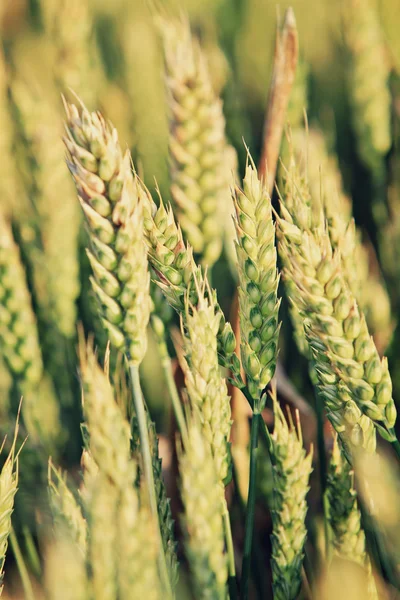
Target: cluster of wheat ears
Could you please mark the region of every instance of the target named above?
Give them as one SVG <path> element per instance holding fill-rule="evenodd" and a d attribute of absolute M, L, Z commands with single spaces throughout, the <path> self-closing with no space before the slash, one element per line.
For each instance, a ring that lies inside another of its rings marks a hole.
<path fill-rule="evenodd" d="M 236 151 L 227 138 L 224 111 L 204 51 L 185 16 L 176 17 L 152 6 L 152 16 L 162 52 L 169 125 L 169 189 L 164 200 L 158 187 L 148 190 L 140 160 L 133 158 L 97 100 L 91 81 L 101 81 L 99 62 L 89 43 L 88 5 L 83 2 L 43 0 L 42 15 L 47 38 L 52 44 L 56 102 L 40 93 L 22 42 L 5 43 L 0 65 L 0 343 L 1 431 L 8 434 L 2 447 L 3 464 L 0 476 L 0 576 L 3 581 L 7 547 L 10 539 L 4 595 L 11 598 L 20 585 L 27 600 L 115 600 L 191 598 L 217 600 L 273 597 L 277 600 L 336 598 L 339 592 L 352 599 L 397 598 L 400 581 L 399 443 L 396 432 L 396 410 L 388 361 L 383 355 L 395 328 L 389 297 L 373 246 L 356 225 L 334 153 L 318 126 L 306 123 L 307 65 L 299 61 L 295 15 L 290 8 L 278 28 L 261 156 L 258 168 L 247 145 L 244 173 L 240 173 Z M 385 200 L 393 133 L 389 81 L 391 67 L 376 14 L 364 1 L 350 0 L 343 13 L 342 28 L 348 78 L 347 91 L 357 155 L 374 188 L 371 213 L 378 229 L 376 244 L 381 256 L 393 256 L 397 237 L 395 210 Z M 161 453 L 154 418 L 142 390 L 149 371 L 141 368 L 151 343 L 151 370 L 163 379 L 161 404 L 171 407 L 171 425 Z M 278 360 L 280 346 L 287 346 L 294 339 L 310 403 L 291 390 Z M 213 286 L 229 276 L 235 283 L 229 320 Z M 64 92 L 64 134 L 59 136 L 58 102 Z M 75 17 L 73 31 L 64 26 L 66 15 Z"/>

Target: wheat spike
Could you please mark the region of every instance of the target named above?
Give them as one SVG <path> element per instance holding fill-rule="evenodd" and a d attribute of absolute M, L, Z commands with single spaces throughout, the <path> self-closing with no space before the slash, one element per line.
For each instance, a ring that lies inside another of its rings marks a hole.
<path fill-rule="evenodd" d="M 221 376 L 218 362 L 217 345 L 217 339 L 220 317 L 215 311 L 211 298 L 211 293 L 194 278 L 194 283 L 197 288 L 197 305 L 190 304 L 189 291 L 186 298 L 185 312 L 182 321 L 182 332 L 184 340 L 185 359 L 182 363 L 185 376 L 185 383 L 192 407 L 198 415 L 204 437 L 210 445 L 215 462 L 217 474 L 221 484 L 230 478 L 231 466 L 231 458 L 229 446 L 229 440 L 231 425 L 231 418 L 230 401 L 225 380 Z"/>
<path fill-rule="evenodd" d="M 329 467 L 327 483 L 327 495 L 329 502 L 329 522 L 333 532 L 332 544 L 335 552 L 338 556 L 357 563 L 365 569 L 368 580 L 368 598 L 377 599 L 378 595 L 372 572 L 370 560 L 366 551 L 366 545 L 365 534 L 361 524 L 361 514 L 358 506 L 357 493 L 354 487 L 354 474 L 348 462 L 341 454 L 337 439 L 335 440 Z"/>
<path fill-rule="evenodd" d="M 98 300 L 104 326 L 112 343 L 118 348 L 124 348 L 128 359 L 135 364 L 139 364 L 144 356 L 147 345 L 146 329 L 150 314 L 150 281 L 147 265 L 147 254 L 143 236 L 143 216 L 137 177 L 132 174 L 129 153 L 122 154 L 116 130 L 98 113 L 89 113 L 84 107 L 79 111 L 73 104 L 66 105 L 68 136 L 64 139 L 69 153 L 68 165 L 75 182 L 90 236 L 91 248 L 88 253 L 94 276 L 91 281 Z"/>
<path fill-rule="evenodd" d="M 56 526 L 61 530 L 65 529 L 65 535 L 68 535 L 71 541 L 74 542 L 81 552 L 83 557 L 86 557 L 87 543 L 87 525 L 82 513 L 82 509 L 67 483 L 66 476 L 61 470 L 56 468 L 50 458 L 48 472 L 48 485 L 52 510 Z"/>
<path fill-rule="evenodd" d="M 25 54 L 17 58 L 18 71 L 12 82 L 12 97 L 15 107 L 20 139 L 19 148 L 21 155 L 17 163 L 25 186 L 25 191 L 34 206 L 24 203 L 21 216 L 17 214 L 16 219 L 21 221 L 22 237 L 37 237 L 39 246 L 36 250 L 36 254 L 28 259 L 33 263 L 37 263 L 33 274 L 36 294 L 40 302 L 44 320 L 49 321 L 66 337 L 71 338 L 75 333 L 75 324 L 77 316 L 76 303 L 80 290 L 78 252 L 78 240 L 80 224 L 79 210 L 74 199 L 74 190 L 63 162 L 62 129 L 58 112 L 50 90 L 41 86 L 36 78 L 35 72 L 30 73 L 22 64 Z"/>
<path fill-rule="evenodd" d="M 347 2 L 344 11 L 343 27 L 345 44 L 348 52 L 348 86 L 352 120 L 357 139 L 359 154 L 364 163 L 380 178 L 383 165 L 383 158 L 390 148 L 391 144 L 391 101 L 388 85 L 390 66 L 386 53 L 383 34 L 380 28 L 378 15 L 369 0 L 352 0 Z"/>
<path fill-rule="evenodd" d="M 295 426 L 290 416 L 288 424 L 278 403 L 275 396 L 273 396 L 275 423 L 272 437 L 272 453 L 273 479 L 275 491 L 272 509 L 273 530 L 272 535 L 272 569 L 274 596 L 277 600 L 295 600 L 298 596 L 301 585 L 301 571 L 304 554 L 304 546 L 307 533 L 305 525 L 305 520 L 307 511 L 306 496 L 309 489 L 309 479 L 312 469 L 312 450 L 307 454 L 303 447 L 303 442 L 298 412 Z"/>
<path fill-rule="evenodd" d="M 226 206 L 229 205 L 229 182 L 230 174 L 225 159 L 225 124 L 221 101 L 215 96 L 205 58 L 199 45 L 192 37 L 188 21 L 183 20 L 160 20 L 160 29 L 163 41 L 169 109 L 170 133 L 169 143 L 171 162 L 171 192 L 177 211 L 179 221 L 186 237 L 203 264 L 211 266 L 215 263 L 221 253 L 223 241 L 223 230 L 222 221 Z"/>
<path fill-rule="evenodd" d="M 89 442 L 89 451 L 84 454 L 85 471 L 83 497 L 88 516 L 89 536 L 89 556 L 92 567 L 94 597 L 103 599 L 114 598 L 118 587 L 122 598 L 132 598 L 142 594 L 161 599 L 157 567 L 158 543 L 155 524 L 143 500 L 139 502 L 136 484 L 137 466 L 131 455 L 131 440 L 130 427 L 115 399 L 113 390 L 106 374 L 98 364 L 92 347 L 81 348 L 81 368 L 83 384 L 83 404 Z"/>
<path fill-rule="evenodd" d="M 8 545 L 8 538 L 11 532 L 11 517 L 14 507 L 14 501 L 18 486 L 18 460 L 15 454 L 15 439 L 10 452 L 2 468 L 0 475 L 0 596 L 2 595 L 4 574 L 4 567 Z"/>
<path fill-rule="evenodd" d="M 96 102 L 99 88 L 103 78 L 96 50 L 92 42 L 93 32 L 93 23 L 89 0 L 43 0 L 41 6 L 44 19 L 45 30 L 55 49 L 54 77 L 59 88 L 64 92 L 69 89 L 77 90 L 80 95 L 89 106 L 94 106 Z"/>
<path fill-rule="evenodd" d="M 197 598 L 205 599 L 227 600 L 227 590 L 226 583 L 228 574 L 226 556 L 224 552 L 224 532 L 221 508 L 221 486 L 210 446 L 203 437 L 202 427 L 197 418 L 192 416 L 188 425 L 188 438 L 184 448 L 178 448 L 181 479 L 181 488 L 184 507 L 184 520 L 186 541 L 185 545 Z"/>
<path fill-rule="evenodd" d="M 386 346 L 393 329 L 389 297 L 379 269 L 370 269 L 370 255 L 374 253 L 372 246 L 362 242 L 362 232 L 354 223 L 351 200 L 345 193 L 337 159 L 334 155 L 329 153 L 327 145 L 321 131 L 312 127 L 307 133 L 301 129 L 293 131 L 289 141 L 299 167 L 303 170 L 309 186 L 312 198 L 321 198 L 327 220 L 329 234 L 333 248 L 340 251 L 346 281 L 355 296 L 360 307 L 365 314 L 369 329 L 380 346 Z"/>
<path fill-rule="evenodd" d="M 10 225 L 4 217 L 0 214 L 0 226 L 1 230 L 0 243 L 0 255 L 1 275 L 0 279 L 1 313 L 0 327 L 2 342 L 2 350 L 8 366 L 14 377 L 21 381 L 21 385 L 26 389 L 33 389 L 40 381 L 43 374 L 43 366 L 35 318 L 31 304 L 31 300 L 26 281 L 25 273 L 21 262 L 19 249 L 15 243 Z"/>
<path fill-rule="evenodd" d="M 129 600 L 133 598 L 145 597 L 151 600 L 159 600 L 163 597 L 157 570 L 158 540 L 155 522 L 145 501 L 145 494 L 141 494 L 138 499 L 138 490 L 127 485 L 122 491 L 119 509 L 118 522 L 118 548 L 119 552 L 118 569 L 118 581 L 121 600 Z"/>
<path fill-rule="evenodd" d="M 275 371 L 279 333 L 278 314 L 280 302 L 277 298 L 277 290 L 279 281 L 276 264 L 275 229 L 272 217 L 271 200 L 265 187 L 258 177 L 254 164 L 249 157 L 242 189 L 236 187 L 233 197 L 236 215 L 235 220 L 237 239 L 237 254 L 239 278 L 239 298 L 242 364 L 247 376 L 249 391 L 257 402 L 263 390 L 270 381 Z"/>
<path fill-rule="evenodd" d="M 18 183 L 17 171 L 12 153 L 14 130 L 13 122 L 11 117 L 8 99 L 9 85 L 9 75 L 4 57 L 2 51 L 0 51 L 0 125 L 2 133 L 1 137 L 0 148 L 2 158 L 1 165 L 0 190 L 2 201 L 2 210 L 9 210 L 15 206 L 16 200 L 22 192 Z"/>
<path fill-rule="evenodd" d="M 395 423 L 396 411 L 392 397 L 392 387 L 386 359 L 380 359 L 374 343 L 369 334 L 365 319 L 346 283 L 339 252 L 333 250 L 320 205 L 295 182 L 299 175 L 296 165 L 292 163 L 294 178 L 289 174 L 288 187 L 281 208 L 281 216 L 278 220 L 279 248 L 284 266 L 284 279 L 291 282 L 288 291 L 298 317 L 306 319 L 307 340 L 313 360 L 321 394 L 324 398 L 330 420 L 346 445 L 362 446 L 372 452 L 375 448 L 374 424 L 385 437 L 391 437 L 391 430 Z M 304 336 L 298 326 L 299 334 L 305 351 Z"/>
<path fill-rule="evenodd" d="M 45 557 L 45 586 L 47 594 L 46 597 L 50 600 L 88 600 L 92 597 L 90 593 L 91 591 L 87 575 L 85 561 L 81 554 L 76 552 L 76 546 L 68 537 L 65 531 L 61 530 L 60 533 L 48 550 Z"/>
<path fill-rule="evenodd" d="M 142 186 L 142 190 L 144 210 L 144 223 L 146 239 L 148 247 L 148 256 L 151 264 L 158 277 L 158 284 L 171 306 L 181 315 L 185 309 L 185 297 L 188 291 L 190 297 L 190 301 L 194 306 L 197 301 L 197 288 L 193 280 L 194 274 L 201 287 L 206 278 L 201 269 L 196 264 L 193 258 L 191 247 L 184 242 L 181 231 L 175 220 L 171 207 L 165 207 L 161 197 L 159 208 L 155 205 L 148 190 Z M 226 367 L 234 366 L 240 377 L 240 366 L 234 353 L 236 343 L 235 338 L 231 325 L 226 320 L 218 303 L 215 290 L 211 291 L 215 312 L 219 315 L 218 352 L 220 363 Z"/>

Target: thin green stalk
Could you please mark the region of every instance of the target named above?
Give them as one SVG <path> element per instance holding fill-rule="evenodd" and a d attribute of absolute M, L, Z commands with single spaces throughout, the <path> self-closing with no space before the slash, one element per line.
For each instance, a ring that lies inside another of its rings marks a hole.
<path fill-rule="evenodd" d="M 144 472 L 148 490 L 150 507 L 157 526 L 157 531 L 159 538 L 159 565 L 161 581 L 169 598 L 172 598 L 172 592 L 163 548 L 155 489 L 155 485 L 149 439 L 146 415 L 141 387 L 139 372 L 139 366 L 134 364 L 129 364 L 129 369 L 131 381 L 136 417 L 138 422 L 142 456 L 143 458 Z"/>
<path fill-rule="evenodd" d="M 317 422 L 317 442 L 319 461 L 319 471 L 323 510 L 324 527 L 325 549 L 325 560 L 328 559 L 330 550 L 329 537 L 329 527 L 328 523 L 326 491 L 327 481 L 326 454 L 324 432 L 324 412 L 322 399 L 316 394 L 315 399 L 315 403 Z"/>
<path fill-rule="evenodd" d="M 395 433 L 393 429 L 391 433 L 393 433 L 394 439 L 391 443 L 395 451 L 398 458 L 400 459 L 400 443 L 395 434 Z"/>
<path fill-rule="evenodd" d="M 223 517 L 224 521 L 225 535 L 227 548 L 229 577 L 228 581 L 229 593 L 230 600 L 237 600 L 237 591 L 236 576 L 235 561 L 233 540 L 229 513 L 226 502 L 224 499 Z"/>
<path fill-rule="evenodd" d="M 35 600 L 35 598 L 33 590 L 28 571 L 15 534 L 14 529 L 12 529 L 10 535 L 10 539 L 11 545 L 17 565 L 21 580 L 24 591 L 25 600 Z"/>
<path fill-rule="evenodd" d="M 247 600 L 249 592 L 249 583 L 250 575 L 252 543 L 253 537 L 255 510 L 256 488 L 257 454 L 258 456 L 258 437 L 260 420 L 264 420 L 259 412 L 253 414 L 251 427 L 250 446 L 250 471 L 248 497 L 245 527 L 245 538 L 242 568 L 241 589 L 240 596 L 241 600 Z"/>
<path fill-rule="evenodd" d="M 42 571 L 39 555 L 31 532 L 27 526 L 23 526 L 23 534 L 25 541 L 25 546 L 29 559 L 31 566 L 33 569 L 36 576 L 41 577 Z"/>
<path fill-rule="evenodd" d="M 165 337 L 161 338 L 157 336 L 157 340 L 158 348 L 161 359 L 161 364 L 167 386 L 168 391 L 172 404 L 176 420 L 184 443 L 187 438 L 187 428 L 182 406 L 173 375 L 172 370 L 171 360 L 165 339 Z"/>

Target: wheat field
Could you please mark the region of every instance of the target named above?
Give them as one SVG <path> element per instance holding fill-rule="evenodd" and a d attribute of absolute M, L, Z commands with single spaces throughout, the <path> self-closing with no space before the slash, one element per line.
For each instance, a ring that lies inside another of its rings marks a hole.
<path fill-rule="evenodd" d="M 0 11 L 0 596 L 7 600 L 265 600 L 400 599 L 400 447 L 397 408 L 400 401 L 400 42 L 400 7 L 397 0 L 295 0 L 278 4 L 253 0 L 1 0 Z"/>

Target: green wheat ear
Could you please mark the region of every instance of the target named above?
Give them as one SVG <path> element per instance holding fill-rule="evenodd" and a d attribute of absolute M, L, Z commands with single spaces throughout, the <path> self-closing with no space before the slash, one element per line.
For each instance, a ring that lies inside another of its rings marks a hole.
<path fill-rule="evenodd" d="M 390 72 L 390 64 L 387 58 L 383 33 L 380 28 L 378 15 L 369 0 L 353 0 L 346 2 L 343 11 L 343 28 L 345 45 L 348 52 L 348 87 L 353 125 L 357 138 L 358 151 L 362 160 L 374 173 L 379 179 L 382 175 L 383 159 L 391 145 L 391 100 L 388 84 Z"/>
<path fill-rule="evenodd" d="M 243 190 L 236 186 L 233 196 L 235 211 L 235 222 L 237 241 L 236 247 L 239 279 L 239 306 L 242 362 L 247 378 L 249 390 L 256 402 L 274 374 L 277 360 L 279 329 L 278 314 L 280 302 L 277 297 L 277 291 L 279 280 L 276 263 L 277 257 L 275 245 L 275 229 L 272 217 L 271 199 L 263 183 L 259 180 L 253 160 L 249 157 L 243 184 Z"/>
<path fill-rule="evenodd" d="M 15 496 L 18 489 L 18 457 L 15 446 L 18 432 L 18 423 L 17 421 L 13 443 L 9 454 L 5 461 L 0 474 L 0 597 L 3 591 L 4 572 L 4 568 L 8 544 L 8 539 L 12 529 L 11 518 L 14 508 Z"/>
<path fill-rule="evenodd" d="M 201 423 L 195 413 L 189 418 L 188 429 L 188 435 L 184 447 L 178 445 L 178 452 L 181 480 L 181 490 L 184 509 L 185 544 L 194 586 L 198 599 L 204 599 L 227 600 L 227 580 L 228 574 L 227 559 L 224 549 L 224 531 L 221 507 L 221 484 L 216 469 L 211 447 L 204 437 Z"/>
<path fill-rule="evenodd" d="M 116 130 L 104 120 L 100 113 L 89 113 L 84 107 L 79 110 L 72 104 L 66 104 L 67 124 L 67 135 L 65 143 L 69 153 L 68 165 L 76 185 L 90 238 L 91 246 L 87 252 L 93 270 L 92 285 L 96 295 L 102 320 L 111 342 L 118 348 L 124 349 L 129 360 L 138 365 L 144 356 L 147 345 L 146 329 L 150 314 L 150 279 L 147 266 L 147 253 L 143 235 L 143 209 L 138 178 L 132 174 L 129 152 L 122 154 Z"/>
<path fill-rule="evenodd" d="M 392 429 L 396 419 L 396 410 L 392 396 L 392 386 L 386 358 L 380 359 L 375 345 L 369 334 L 364 316 L 347 284 L 339 252 L 333 250 L 321 205 L 310 196 L 308 187 L 295 183 L 301 178 L 293 158 L 291 166 L 294 177 L 289 171 L 288 182 L 289 187 L 281 204 L 281 217 L 277 218 L 279 241 L 279 249 L 283 264 L 284 280 L 289 283 L 288 292 L 295 309 L 297 332 L 301 342 L 301 348 L 313 362 L 314 373 L 317 378 L 320 395 L 324 399 L 329 418 L 348 450 L 353 446 L 373 452 L 376 444 L 374 425 L 386 439 L 393 439 Z M 301 330 L 304 321 L 306 338 Z"/>
<path fill-rule="evenodd" d="M 78 547 L 84 557 L 86 557 L 87 549 L 87 524 L 82 512 L 82 508 L 67 483 L 66 475 L 61 470 L 56 468 L 49 458 L 48 469 L 48 485 L 51 505 L 53 516 L 56 526 L 67 535 L 70 540 Z"/>
<path fill-rule="evenodd" d="M 365 569 L 368 580 L 368 598 L 377 599 L 378 595 L 371 567 L 371 563 L 366 550 L 366 543 L 365 534 L 361 522 L 361 513 L 358 506 L 357 493 L 354 487 L 354 473 L 346 459 L 342 456 L 337 439 L 335 438 L 334 445 L 330 462 L 327 481 L 327 496 L 329 503 L 329 521 L 333 534 L 331 542 L 336 555 L 347 560 L 355 562 Z"/>
<path fill-rule="evenodd" d="M 115 599 L 118 590 L 123 600 L 144 596 L 157 600 L 162 598 L 157 564 L 158 548 L 158 538 L 155 521 L 149 510 L 145 494 L 140 492 L 137 486 L 137 463 L 132 457 L 130 427 L 115 399 L 115 395 L 106 373 L 99 366 L 92 347 L 81 348 L 81 371 L 83 386 L 83 405 L 88 437 L 88 450 L 84 455 L 85 468 L 83 498 L 88 521 L 89 544 L 88 553 L 92 574 L 93 596 L 106 600 Z"/>
<path fill-rule="evenodd" d="M 163 43 L 166 74 L 166 85 L 168 94 L 170 131 L 169 142 L 171 166 L 171 192 L 177 212 L 178 218 L 186 238 L 203 264 L 211 267 L 221 255 L 223 241 L 223 220 L 229 201 L 230 170 L 226 158 L 225 120 L 223 114 L 221 101 L 215 96 L 205 58 L 199 45 L 191 36 L 189 23 L 186 19 L 172 20 L 159 19 L 159 27 Z"/>
<path fill-rule="evenodd" d="M 197 287 L 194 283 L 194 275 L 201 286 L 207 278 L 200 267 L 194 261 L 191 247 L 184 242 L 181 230 L 174 217 L 171 207 L 165 206 L 161 198 L 159 208 L 155 205 L 148 190 L 142 184 L 141 193 L 143 199 L 145 236 L 148 248 L 148 255 L 149 261 L 158 278 L 157 284 L 163 292 L 168 302 L 179 314 L 183 314 L 185 310 L 185 296 L 189 293 L 191 303 L 195 305 L 197 301 Z M 218 353 L 220 364 L 229 368 L 235 363 L 236 369 L 240 373 L 240 366 L 234 354 L 236 340 L 230 323 L 226 321 L 222 310 L 218 303 L 216 292 L 212 289 L 211 294 L 215 312 L 219 317 L 218 346 Z"/>
<path fill-rule="evenodd" d="M 272 435 L 272 463 L 275 492 L 273 500 L 272 513 L 273 530 L 272 535 L 272 569 L 274 596 L 277 600 L 295 600 L 298 596 L 301 585 L 301 572 L 304 553 L 304 548 L 307 532 L 305 524 L 307 509 L 306 498 L 309 488 L 309 480 L 312 469 L 312 450 L 307 454 L 303 447 L 302 433 L 298 413 L 296 413 L 296 425 L 289 414 L 288 424 L 274 394 L 273 399 L 273 405 L 275 420 L 274 431 Z"/>
<path fill-rule="evenodd" d="M 307 182 L 312 198 L 321 198 L 328 226 L 329 235 L 333 249 L 340 251 L 344 274 L 347 282 L 366 318 L 369 329 L 381 348 L 387 345 L 392 333 L 393 327 L 389 296 L 379 269 L 370 267 L 371 255 L 373 248 L 362 241 L 362 232 L 355 224 L 352 214 L 352 199 L 346 195 L 336 155 L 330 153 L 322 132 L 313 126 L 308 130 L 298 129 L 292 132 L 290 138 L 290 149 L 296 157 L 296 161 Z"/>

